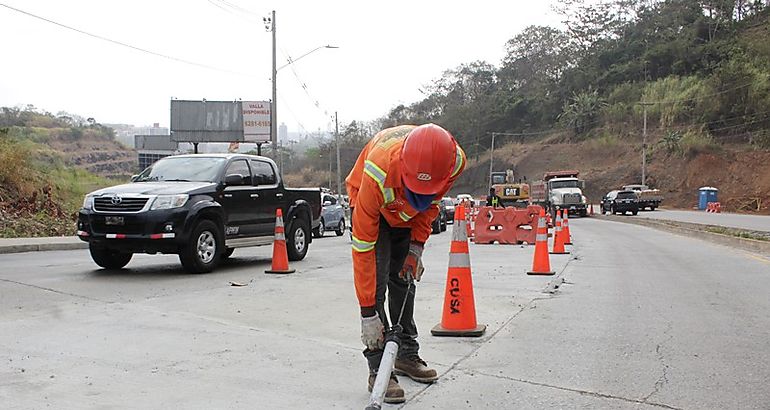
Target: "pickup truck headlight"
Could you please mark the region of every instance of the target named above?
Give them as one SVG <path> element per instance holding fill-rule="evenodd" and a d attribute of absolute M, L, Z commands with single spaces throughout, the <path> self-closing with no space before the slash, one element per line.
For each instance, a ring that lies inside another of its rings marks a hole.
<path fill-rule="evenodd" d="M 184 194 L 178 195 L 160 195 L 155 198 L 150 210 L 169 209 L 175 208 L 183 206 L 187 201 L 190 195 Z"/>
<path fill-rule="evenodd" d="M 89 194 L 84 197 L 84 199 L 82 207 L 83 208 L 87 210 L 93 210 L 94 198 L 94 196 Z"/>

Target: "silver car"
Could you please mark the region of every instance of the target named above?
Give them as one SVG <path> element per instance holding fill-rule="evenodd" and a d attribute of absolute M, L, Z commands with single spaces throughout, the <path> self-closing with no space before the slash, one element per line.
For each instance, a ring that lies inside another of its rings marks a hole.
<path fill-rule="evenodd" d="M 345 222 L 346 207 L 342 205 L 336 196 L 322 192 L 322 209 L 319 227 L 313 230 L 314 237 L 322 237 L 326 231 L 334 231 L 337 236 L 342 236 L 346 229 L 346 220 Z"/>

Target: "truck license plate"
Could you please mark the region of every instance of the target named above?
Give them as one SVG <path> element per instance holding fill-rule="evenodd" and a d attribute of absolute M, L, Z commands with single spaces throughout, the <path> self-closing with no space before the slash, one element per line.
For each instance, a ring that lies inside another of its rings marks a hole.
<path fill-rule="evenodd" d="M 120 216 L 106 216 L 105 219 L 105 224 L 108 225 L 124 225 L 124 217 Z"/>

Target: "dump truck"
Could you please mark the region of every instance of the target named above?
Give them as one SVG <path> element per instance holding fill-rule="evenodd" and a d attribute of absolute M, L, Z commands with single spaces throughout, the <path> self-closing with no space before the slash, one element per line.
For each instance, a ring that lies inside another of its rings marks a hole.
<path fill-rule="evenodd" d="M 513 170 L 508 169 L 504 172 L 493 172 L 490 177 L 491 179 L 491 187 L 495 189 L 495 193 L 500 197 L 501 206 L 507 206 L 524 208 L 529 205 L 530 191 L 529 183 L 520 181 L 516 182 Z"/>
<path fill-rule="evenodd" d="M 652 211 L 659 207 L 663 199 L 661 192 L 657 189 L 650 189 L 647 185 L 637 184 L 633 184 L 629 185 L 625 185 L 621 188 L 624 190 L 631 190 L 636 192 L 639 199 L 639 209 L 643 210 L 648 207 Z"/>
<path fill-rule="evenodd" d="M 586 183 L 578 178 L 579 174 L 579 170 L 562 170 L 562 171 L 545 172 L 543 179 L 532 183 L 530 193 L 530 199 L 533 204 L 537 204 L 542 206 L 555 216 L 555 212 L 562 209 L 571 214 L 583 216 L 587 216 L 587 208 L 586 199 L 582 192 Z"/>

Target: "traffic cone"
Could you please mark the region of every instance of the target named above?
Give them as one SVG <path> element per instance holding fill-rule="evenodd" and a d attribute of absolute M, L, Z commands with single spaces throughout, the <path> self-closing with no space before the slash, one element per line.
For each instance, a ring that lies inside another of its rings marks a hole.
<path fill-rule="evenodd" d="M 589 206 L 589 213 L 591 216 L 595 215 L 594 212 L 593 204 L 591 203 Z"/>
<path fill-rule="evenodd" d="M 573 245 L 569 226 L 569 222 L 568 211 L 564 210 L 563 211 L 562 231 L 563 237 L 563 241 L 565 245 Z"/>
<path fill-rule="evenodd" d="M 444 305 L 441 322 L 431 329 L 431 334 L 435 336 L 446 336 L 477 337 L 483 335 L 486 329 L 486 325 L 477 325 L 468 244 L 465 225 L 467 222 L 465 218 L 465 207 L 460 207 L 456 210 L 452 236 L 445 292 Z"/>
<path fill-rule="evenodd" d="M 554 275 L 555 271 L 551 271 L 548 250 L 548 237 L 547 235 L 548 229 L 546 225 L 545 211 L 541 208 L 539 215 L 533 264 L 532 270 L 527 272 L 528 275 Z"/>
<path fill-rule="evenodd" d="M 276 212 L 275 236 L 273 248 L 272 265 L 271 269 L 265 271 L 265 273 L 278 274 L 285 274 L 294 273 L 295 269 L 289 269 L 287 250 L 285 239 L 284 226 L 282 216 L 282 211 L 279 207 Z"/>
<path fill-rule="evenodd" d="M 556 212 L 555 232 L 554 236 L 553 249 L 549 254 L 570 254 L 565 249 L 564 244 L 564 240 L 562 228 L 562 220 L 560 211 Z"/>

